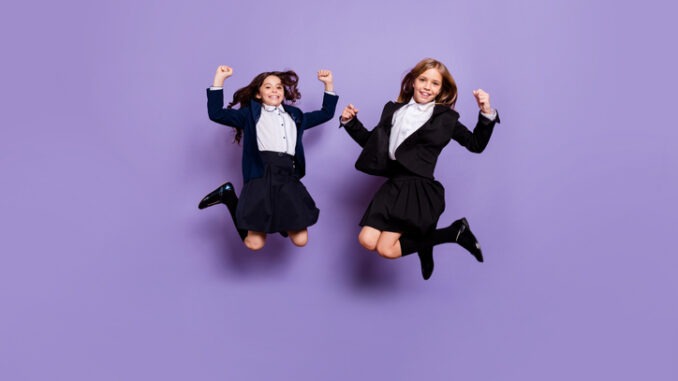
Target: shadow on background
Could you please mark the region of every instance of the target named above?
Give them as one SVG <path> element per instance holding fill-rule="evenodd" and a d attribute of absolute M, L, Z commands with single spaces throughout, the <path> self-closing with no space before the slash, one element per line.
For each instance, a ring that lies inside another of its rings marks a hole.
<path fill-rule="evenodd" d="M 222 205 L 216 205 L 201 212 L 211 211 L 210 215 L 203 218 L 197 227 L 203 239 L 213 243 L 211 251 L 216 257 L 220 273 L 225 273 L 229 275 L 246 276 L 256 276 L 278 272 L 288 265 L 292 257 L 290 249 L 295 247 L 290 243 L 288 238 L 284 238 L 277 234 L 268 234 L 265 247 L 258 251 L 252 251 L 246 248 L 238 234 L 226 207 Z"/>

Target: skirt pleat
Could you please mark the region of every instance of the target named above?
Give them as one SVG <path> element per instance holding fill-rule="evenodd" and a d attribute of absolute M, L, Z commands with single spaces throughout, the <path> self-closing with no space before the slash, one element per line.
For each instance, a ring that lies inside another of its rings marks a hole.
<path fill-rule="evenodd" d="M 416 236 L 423 236 L 435 229 L 439 218 L 445 208 L 444 189 L 440 183 L 434 180 L 417 176 L 396 176 L 386 181 L 375 194 L 362 218 L 360 225 L 373 227 L 379 230 L 404 233 Z"/>
<path fill-rule="evenodd" d="M 302 230 L 316 223 L 319 215 L 319 210 L 306 188 L 294 173 L 294 164 L 293 157 L 284 153 L 270 152 L 260 152 L 265 165 L 264 177 L 249 180 L 244 186 L 241 192 L 236 212 L 237 228 L 242 229 L 268 233 L 284 233 L 291 231 Z"/>

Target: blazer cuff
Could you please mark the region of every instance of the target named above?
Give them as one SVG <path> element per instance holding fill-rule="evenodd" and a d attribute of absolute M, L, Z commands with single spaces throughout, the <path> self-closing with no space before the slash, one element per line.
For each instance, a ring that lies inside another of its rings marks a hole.
<path fill-rule="evenodd" d="M 343 128 L 341 127 L 347 128 L 348 126 L 349 130 L 355 123 L 357 118 L 355 117 L 345 123 L 342 123 L 341 119 L 341 115 L 339 118 L 340 125 L 339 123 L 339 128 Z"/>
<path fill-rule="evenodd" d="M 488 118 L 485 113 L 479 112 L 479 121 L 483 122 L 484 124 L 488 124 L 501 123 L 498 110 L 494 109 L 494 114 L 495 118 L 493 119 Z"/>

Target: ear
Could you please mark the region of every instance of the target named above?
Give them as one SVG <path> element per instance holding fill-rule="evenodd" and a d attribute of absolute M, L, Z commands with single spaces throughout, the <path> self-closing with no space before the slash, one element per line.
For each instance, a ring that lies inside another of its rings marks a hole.
<path fill-rule="evenodd" d="M 256 99 L 261 99 L 261 96 L 258 92 L 255 96 Z"/>

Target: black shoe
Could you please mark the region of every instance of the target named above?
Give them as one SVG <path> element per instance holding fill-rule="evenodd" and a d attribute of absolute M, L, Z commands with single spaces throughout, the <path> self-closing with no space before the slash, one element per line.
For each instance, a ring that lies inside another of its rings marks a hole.
<path fill-rule="evenodd" d="M 232 202 L 237 202 L 237 197 L 233 186 L 229 181 L 216 189 L 207 195 L 200 201 L 199 205 L 199 209 L 203 209 L 217 204 L 222 203 L 228 206 Z"/>
<path fill-rule="evenodd" d="M 226 182 L 203 198 L 199 204 L 199 209 L 203 209 L 217 204 L 222 203 L 226 205 L 228 209 L 234 224 L 241 239 L 244 241 L 248 234 L 247 230 L 237 228 L 236 212 L 238 203 L 238 199 L 233 186 L 230 182 Z"/>
<path fill-rule="evenodd" d="M 465 218 L 455 221 L 452 225 L 458 225 L 458 229 L 456 240 L 457 243 L 471 253 L 475 257 L 478 262 L 483 262 L 483 257 L 481 248 L 479 243 L 474 235 L 471 231 L 468 222 Z"/>
<path fill-rule="evenodd" d="M 420 260 L 422 276 L 424 280 L 428 280 L 431 276 L 434 269 L 434 262 L 432 254 L 433 247 L 429 246 L 417 252 Z"/>

